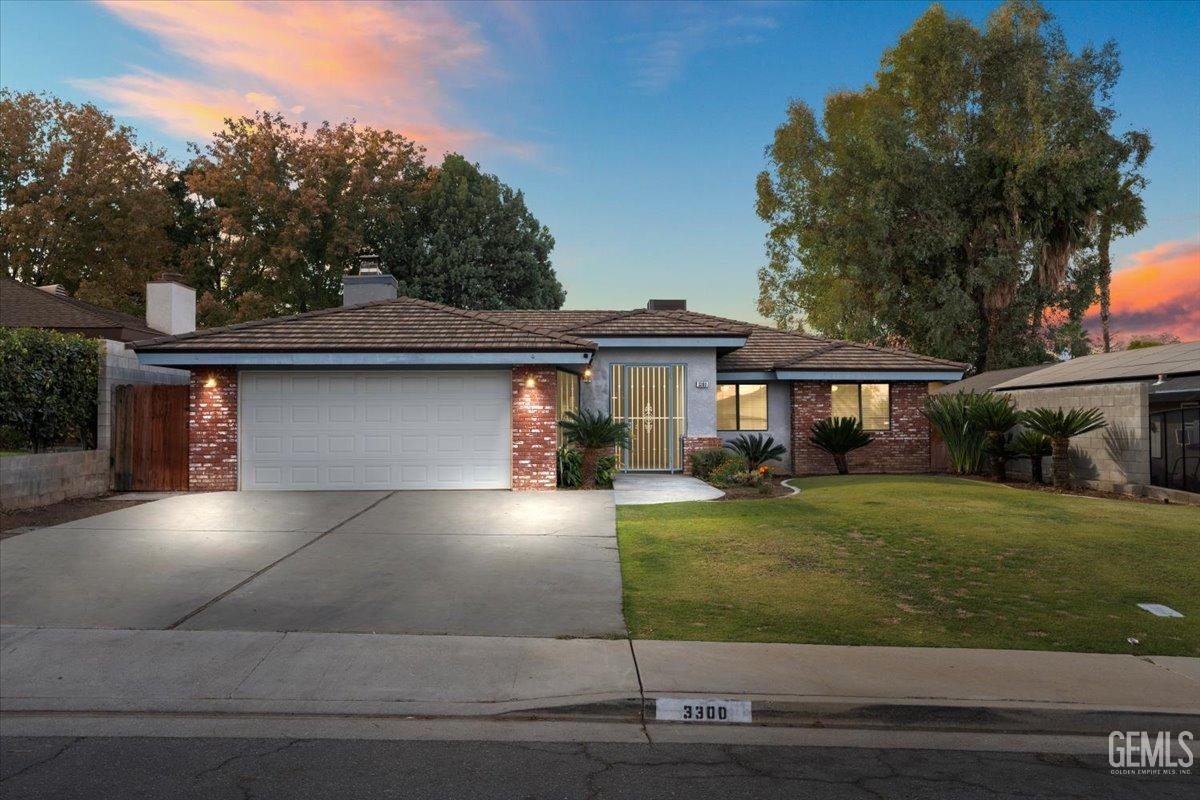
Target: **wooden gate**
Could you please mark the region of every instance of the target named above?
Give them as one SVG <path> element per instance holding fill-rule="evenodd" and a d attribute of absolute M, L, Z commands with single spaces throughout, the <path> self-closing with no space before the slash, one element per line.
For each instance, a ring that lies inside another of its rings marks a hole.
<path fill-rule="evenodd" d="M 112 446 L 113 489 L 127 491 L 186 491 L 188 487 L 188 431 L 189 387 L 185 385 L 122 385 L 114 388 Z"/>

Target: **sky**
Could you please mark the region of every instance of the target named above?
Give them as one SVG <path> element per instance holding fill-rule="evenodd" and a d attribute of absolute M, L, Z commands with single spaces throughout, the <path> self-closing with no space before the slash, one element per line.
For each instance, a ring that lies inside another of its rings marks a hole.
<path fill-rule="evenodd" d="M 552 258 L 571 308 L 631 308 L 653 297 L 685 297 L 695 310 L 756 321 L 757 270 L 763 264 L 766 227 L 754 213 L 754 181 L 789 99 L 802 99 L 818 110 L 828 92 L 860 88 L 872 79 L 882 53 L 929 5 L 921 2 L 827 3 L 350 3 L 20 2 L 0 1 L 0 84 L 15 90 L 47 91 L 71 100 L 95 102 L 182 162 L 189 142 L 205 142 L 224 116 L 268 109 L 308 121 L 351 119 L 404 132 L 427 147 L 432 158 L 455 149 L 525 193 L 529 207 L 557 239 Z M 1072 47 L 1116 39 L 1125 69 L 1114 96 L 1119 129 L 1148 129 L 1154 141 L 1145 196 L 1149 223 L 1140 233 L 1115 242 L 1114 325 L 1118 336 L 1172 332 L 1185 340 L 1200 339 L 1200 2 L 1135 3 L 1049 2 Z M 948 9 L 982 23 L 996 2 L 948 2 Z"/>

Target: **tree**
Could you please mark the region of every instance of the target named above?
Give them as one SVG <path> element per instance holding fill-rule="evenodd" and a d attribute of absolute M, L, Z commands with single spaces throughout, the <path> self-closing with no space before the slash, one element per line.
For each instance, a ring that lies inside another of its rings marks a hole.
<path fill-rule="evenodd" d="M 1148 132 L 1136 131 L 1113 140 L 1112 168 L 1108 171 L 1109 183 L 1098 216 L 1098 230 L 1097 245 L 1100 270 L 1099 283 L 1099 298 L 1103 348 L 1104 352 L 1111 352 L 1110 312 L 1112 271 L 1110 253 L 1110 245 L 1114 236 L 1131 235 L 1146 225 L 1144 205 L 1140 193 L 1147 183 L 1141 172 L 1152 148 Z"/>
<path fill-rule="evenodd" d="M 161 270 L 170 257 L 171 202 L 166 187 L 171 178 L 171 168 L 162 152 L 139 144 L 134 132 L 91 104 L 77 105 L 47 96 L 0 90 L 0 262 L 6 275 L 31 284 L 60 283 L 79 298 L 137 315 L 143 309 L 145 281 Z"/>
<path fill-rule="evenodd" d="M 290 123 L 280 115 L 261 112 L 252 117 L 232 118 L 205 148 L 193 147 L 196 157 L 184 173 L 188 192 L 203 222 L 217 235 L 200 237 L 182 258 L 185 273 L 201 293 L 205 321 L 245 319 L 247 314 L 302 312 L 339 304 L 342 276 L 355 266 L 364 244 L 388 231 L 405 230 L 414 208 L 414 197 L 425 172 L 421 149 L 400 134 L 345 123 L 315 127 Z"/>
<path fill-rule="evenodd" d="M 553 237 L 526 207 L 524 196 L 458 154 L 448 154 L 439 167 L 431 168 L 417 199 L 414 223 L 383 228 L 377 247 L 384 265 L 397 279 L 402 294 L 470 309 L 519 309 L 560 308 L 566 296 L 548 257 L 554 245 Z"/>
<path fill-rule="evenodd" d="M 1123 345 L 1118 344 L 1115 349 L 1122 350 L 1135 350 L 1148 348 L 1171 344 L 1177 344 L 1181 342 L 1180 338 L 1176 335 L 1169 332 L 1165 332 L 1154 335 L 1142 335 L 1132 337 L 1128 342 Z"/>
<path fill-rule="evenodd" d="M 785 326 L 804 325 L 831 336 L 883 344 L 902 344 L 940 356 L 970 361 L 979 371 L 1043 360 L 1042 325 L 1048 309 L 1078 318 L 1095 295 L 1094 276 L 1084 252 L 1091 247 L 1097 216 L 1110 196 L 1114 166 L 1109 93 L 1120 71 L 1115 45 L 1072 52 L 1040 4 L 1013 0 L 998 7 L 982 30 L 934 5 L 884 54 L 875 81 L 861 90 L 828 95 L 821 119 L 803 102 L 793 102 L 767 151 L 769 168 L 757 177 L 757 213 L 771 226 L 767 239 L 768 264 L 760 271 L 760 311 Z"/>
<path fill-rule="evenodd" d="M 1051 440 L 1052 458 L 1052 479 L 1055 486 L 1061 488 L 1069 488 L 1071 484 L 1069 450 L 1070 439 L 1104 427 L 1106 423 L 1099 408 L 1062 410 L 1062 409 L 1036 408 L 1025 412 L 1025 425 L 1030 430 L 1047 436 Z"/>

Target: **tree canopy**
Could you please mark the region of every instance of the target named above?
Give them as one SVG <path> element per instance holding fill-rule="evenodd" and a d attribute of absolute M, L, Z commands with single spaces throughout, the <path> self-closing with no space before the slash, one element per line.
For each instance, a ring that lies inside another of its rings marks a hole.
<path fill-rule="evenodd" d="M 0 260 L 7 275 L 32 283 L 62 283 L 86 300 L 136 314 L 142 309 L 145 280 L 164 269 L 181 273 L 198 291 L 198 320 L 202 327 L 332 306 L 340 302 L 341 280 L 364 248 L 378 252 L 407 295 L 474 308 L 559 308 L 565 297 L 549 257 L 555 240 L 526 207 L 523 195 L 457 154 L 448 155 L 439 166 L 426 163 L 424 149 L 399 133 L 346 123 L 308 127 L 269 113 L 229 119 L 206 145 L 192 145 L 193 159 L 181 168 L 159 152 L 138 144 L 135 134 L 92 105 L 77 106 L 51 97 L 0 92 Z"/>
<path fill-rule="evenodd" d="M 821 119 L 803 102 L 793 102 L 767 151 L 769 168 L 758 176 L 758 215 L 770 225 L 767 241 L 768 264 L 760 271 L 759 311 L 786 327 L 806 326 L 836 337 L 885 344 L 902 344 L 930 354 L 971 362 L 981 370 L 1041 361 L 1058 338 L 1082 335 L 1079 319 L 1093 300 L 1099 271 L 1094 246 L 1098 215 L 1113 203 L 1114 174 L 1131 161 L 1111 127 L 1116 113 L 1107 103 L 1120 69 L 1114 44 L 1072 51 L 1046 11 L 1036 2 L 1011 1 L 1000 6 L 981 29 L 933 4 L 884 56 L 874 82 L 860 90 L 828 95 Z"/>

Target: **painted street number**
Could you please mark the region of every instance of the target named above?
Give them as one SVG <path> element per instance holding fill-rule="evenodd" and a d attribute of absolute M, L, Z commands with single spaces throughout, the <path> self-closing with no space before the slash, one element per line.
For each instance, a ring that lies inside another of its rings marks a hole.
<path fill-rule="evenodd" d="M 663 721 L 720 723 L 751 723 L 751 702 L 746 700 L 709 699 L 702 698 L 657 698 L 656 703 L 656 720 Z"/>

